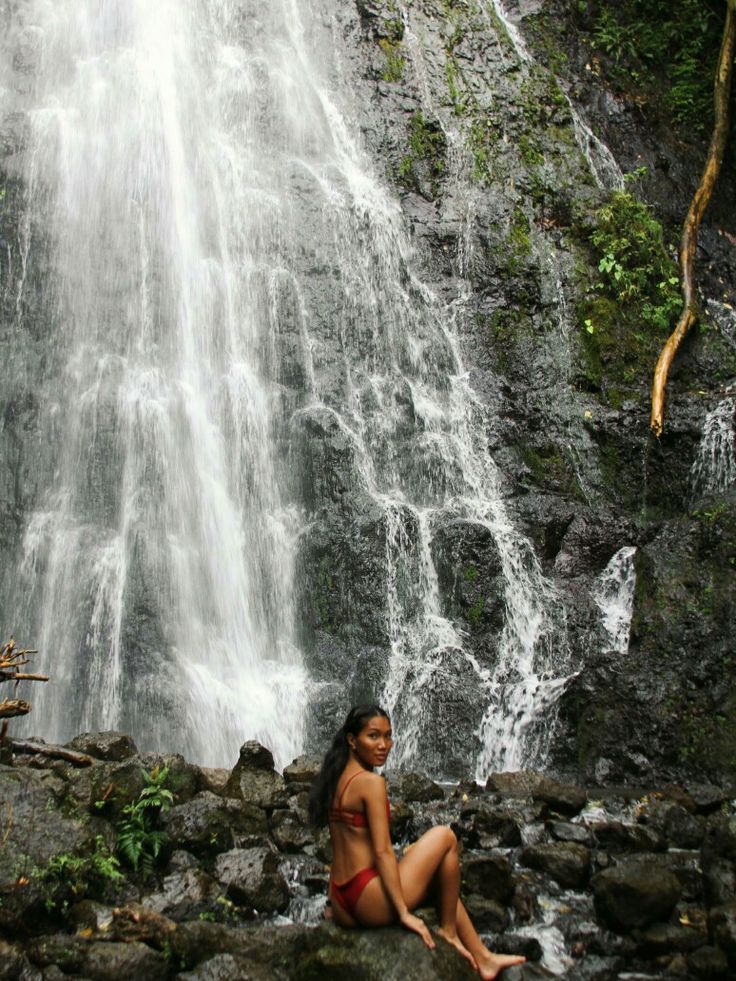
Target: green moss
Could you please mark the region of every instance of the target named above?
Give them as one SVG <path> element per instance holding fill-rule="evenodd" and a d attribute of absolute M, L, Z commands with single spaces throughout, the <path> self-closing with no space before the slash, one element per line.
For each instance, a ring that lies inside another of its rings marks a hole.
<path fill-rule="evenodd" d="M 519 152 L 522 160 L 527 168 L 533 168 L 544 164 L 544 156 L 539 146 L 538 141 L 528 134 L 523 134 L 519 141 Z"/>
<path fill-rule="evenodd" d="M 485 608 L 485 598 L 481 595 L 469 609 L 467 613 L 467 619 L 470 624 L 475 627 L 479 625 Z"/>
<path fill-rule="evenodd" d="M 416 111 L 410 120 L 409 151 L 399 164 L 398 177 L 404 185 L 415 190 L 420 190 L 421 176 L 428 176 L 433 195 L 437 193 L 439 180 L 445 172 L 446 139 L 438 123 L 426 119 L 421 111 Z"/>
<path fill-rule="evenodd" d="M 476 322 L 481 331 L 486 336 L 489 346 L 493 352 L 496 365 L 502 372 L 512 374 L 518 368 L 519 360 L 516 353 L 519 344 L 532 335 L 531 315 L 522 302 L 522 298 L 518 296 L 518 302 L 512 307 L 499 308 L 490 317 L 476 314 Z"/>
<path fill-rule="evenodd" d="M 521 456 L 530 472 L 534 483 L 539 486 L 548 488 L 575 498 L 583 498 L 582 491 L 573 468 L 563 454 L 559 447 L 551 443 L 538 446 L 524 445 L 520 447 Z"/>
<path fill-rule="evenodd" d="M 390 38 L 384 37 L 379 40 L 379 45 L 385 57 L 385 66 L 381 76 L 385 82 L 396 83 L 402 80 L 405 67 L 405 59 L 401 51 L 401 46 L 400 41 L 392 40 Z"/>
<path fill-rule="evenodd" d="M 333 578 L 324 558 L 320 563 L 316 578 L 316 586 L 313 596 L 313 607 L 316 626 L 328 633 L 332 632 L 332 623 L 331 610 L 332 606 Z"/>
<path fill-rule="evenodd" d="M 464 569 L 463 574 L 463 580 L 466 582 L 473 582 L 477 579 L 479 574 L 477 568 L 474 566 L 469 566 Z"/>

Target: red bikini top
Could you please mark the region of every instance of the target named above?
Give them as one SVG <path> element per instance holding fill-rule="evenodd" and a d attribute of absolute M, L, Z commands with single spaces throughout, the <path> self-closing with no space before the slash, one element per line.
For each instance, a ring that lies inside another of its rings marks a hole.
<path fill-rule="evenodd" d="M 359 812 L 343 809 L 341 806 L 343 797 L 350 783 L 357 777 L 367 771 L 358 771 L 346 782 L 339 796 L 337 803 L 337 807 L 330 809 L 328 817 L 330 822 L 341 822 L 355 827 L 364 828 L 368 828 L 368 821 L 364 812 Z M 390 823 L 390 806 L 388 800 L 386 801 L 387 818 Z"/>

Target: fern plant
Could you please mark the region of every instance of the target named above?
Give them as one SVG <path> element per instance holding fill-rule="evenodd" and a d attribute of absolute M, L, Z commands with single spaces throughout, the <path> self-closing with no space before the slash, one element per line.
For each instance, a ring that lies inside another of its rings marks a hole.
<path fill-rule="evenodd" d="M 156 827 L 159 815 L 169 809 L 174 803 L 173 793 L 165 785 L 169 772 L 169 767 L 155 768 L 149 773 L 141 770 L 145 785 L 139 795 L 138 800 L 125 806 L 122 813 L 126 816 L 119 826 L 117 845 L 117 850 L 136 872 L 140 871 L 145 876 L 149 876 L 155 865 L 166 839 L 166 834 Z"/>

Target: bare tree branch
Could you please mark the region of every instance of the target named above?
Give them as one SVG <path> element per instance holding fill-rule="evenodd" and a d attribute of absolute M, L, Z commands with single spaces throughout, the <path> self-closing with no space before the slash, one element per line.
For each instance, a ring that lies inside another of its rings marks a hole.
<path fill-rule="evenodd" d="M 736 0 L 729 0 L 714 88 L 715 123 L 705 167 L 684 223 L 680 247 L 680 262 L 683 308 L 676 327 L 662 349 L 654 372 L 650 426 L 656 436 L 660 437 L 663 431 L 666 385 L 672 361 L 683 340 L 697 319 L 697 307 L 694 268 L 699 228 L 721 168 L 729 130 L 729 108 L 734 50 L 736 43 Z"/>

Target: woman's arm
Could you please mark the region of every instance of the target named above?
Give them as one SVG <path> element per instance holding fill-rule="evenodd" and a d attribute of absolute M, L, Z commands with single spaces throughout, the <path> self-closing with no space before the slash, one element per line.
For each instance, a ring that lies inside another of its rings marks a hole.
<path fill-rule="evenodd" d="M 413 915 L 407 905 L 403 894 L 397 861 L 391 844 L 389 824 L 387 814 L 387 797 L 385 781 L 377 775 L 372 779 L 363 781 L 363 801 L 375 857 L 375 863 L 385 890 L 396 910 L 400 922 L 408 929 L 418 934 L 430 949 L 434 948 L 435 943 L 426 925 L 422 919 Z"/>

